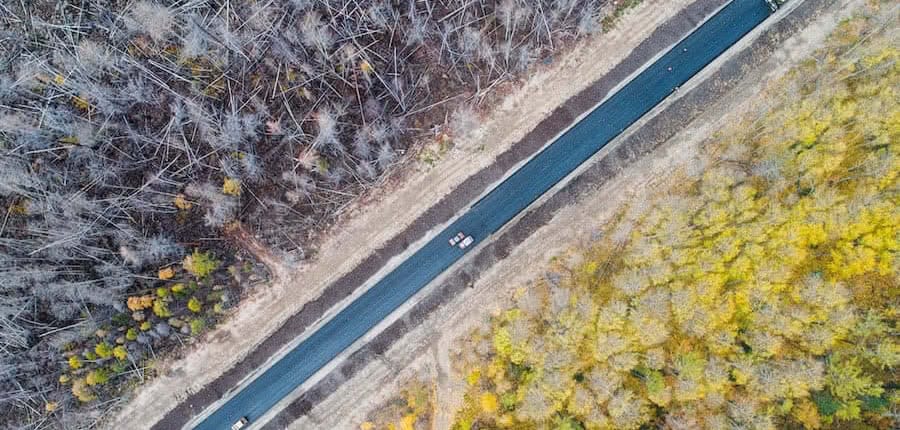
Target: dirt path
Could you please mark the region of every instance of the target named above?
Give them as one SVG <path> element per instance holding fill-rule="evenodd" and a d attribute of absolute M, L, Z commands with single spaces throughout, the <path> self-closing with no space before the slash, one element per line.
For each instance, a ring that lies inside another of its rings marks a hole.
<path fill-rule="evenodd" d="M 289 279 L 291 276 L 291 269 L 282 258 L 277 256 L 267 247 L 247 230 L 243 224 L 237 222 L 226 227 L 225 236 L 237 244 L 244 250 L 252 254 L 254 258 L 264 264 L 276 282 L 278 282 L 283 279 Z"/>
<path fill-rule="evenodd" d="M 707 138 L 766 100 L 761 96 L 765 83 L 776 79 L 818 47 L 837 22 L 857 9 L 865 0 L 808 0 L 794 3 L 798 10 L 753 46 L 746 46 L 741 55 L 725 65 L 695 92 L 687 85 L 681 92 L 683 99 L 656 110 L 659 115 L 651 120 L 645 120 L 615 144 L 622 148 L 651 140 L 665 134 L 664 143 L 653 143 L 655 149 L 618 173 L 604 179 L 596 170 L 586 170 L 583 177 L 561 190 L 558 202 L 548 201 L 547 205 L 559 207 L 541 227 L 524 231 L 519 246 L 512 246 L 507 256 L 502 249 L 486 250 L 502 257 L 502 263 L 490 265 L 482 271 L 480 261 L 470 261 L 456 273 L 475 277 L 473 288 L 462 286 L 453 299 L 416 321 L 415 316 L 404 316 L 397 324 L 407 324 L 407 331 L 398 339 L 375 339 L 374 354 L 360 354 L 360 362 L 336 369 L 339 376 L 321 390 L 326 395 L 313 404 L 311 399 L 301 399 L 293 405 L 294 415 L 282 415 L 267 427 L 301 429 L 354 429 L 373 410 L 395 394 L 399 384 L 409 377 L 420 375 L 438 381 L 436 429 L 448 428 L 464 387 L 463 378 L 451 369 L 449 353 L 455 349 L 458 338 L 486 321 L 491 314 L 505 307 L 512 289 L 540 276 L 549 259 L 582 242 L 600 229 L 623 203 L 637 201 L 653 193 L 675 169 L 691 169 Z M 734 75 L 742 78 L 730 83 L 718 79 L 720 74 L 725 78 Z M 446 287 L 433 289 L 433 295 L 445 294 Z M 783 40 L 778 49 L 772 51 L 773 40 Z M 677 122 L 687 116 L 694 118 L 687 124 Z M 703 105 L 701 113 L 685 113 Z M 799 25 L 804 30 L 793 35 Z M 620 152 L 610 149 L 614 156 Z"/>
<path fill-rule="evenodd" d="M 554 109 L 608 72 L 626 57 L 659 26 L 694 0 L 650 0 L 625 15 L 615 31 L 581 42 L 551 66 L 537 72 L 517 90 L 506 96 L 475 133 L 461 140 L 432 168 L 421 166 L 418 171 L 406 176 L 401 185 L 386 189 L 365 207 L 353 207 L 349 219 L 340 223 L 322 246 L 316 259 L 293 270 L 279 269 L 280 279 L 268 287 L 253 291 L 228 322 L 211 332 L 182 359 L 163 365 L 160 376 L 143 387 L 110 424 L 111 428 L 146 428 L 157 422 L 157 428 L 175 428 L 246 378 L 253 369 L 261 369 L 299 333 L 334 311 L 334 303 L 347 299 L 373 273 L 393 267 L 413 245 L 431 230 L 454 215 L 460 207 L 490 184 L 499 180 L 507 169 L 541 147 L 548 137 L 531 131 L 538 124 L 554 115 L 564 120 L 570 113 Z M 708 10 L 723 0 L 700 0 Z M 513 143 L 528 141 L 514 153 L 510 151 Z M 182 400 L 187 400 L 173 412 Z"/>

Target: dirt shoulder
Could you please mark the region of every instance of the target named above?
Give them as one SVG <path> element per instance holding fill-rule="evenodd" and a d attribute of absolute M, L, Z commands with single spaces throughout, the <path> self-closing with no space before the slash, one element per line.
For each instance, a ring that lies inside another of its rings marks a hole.
<path fill-rule="evenodd" d="M 277 271 L 281 276 L 272 285 L 252 291 L 228 322 L 211 332 L 182 359 L 164 364 L 160 376 L 141 388 L 110 424 L 111 428 L 123 428 L 178 428 L 253 373 L 266 367 L 291 340 L 332 313 L 377 271 L 391 268 L 432 231 L 452 218 L 463 206 L 499 180 L 511 168 L 530 156 L 595 100 L 643 64 L 679 35 L 684 28 L 690 28 L 725 0 L 651 0 L 627 13 L 613 31 L 584 41 L 535 74 L 504 98 L 477 130 L 461 140 L 432 167 L 420 166 L 418 170 L 386 185 L 366 204 L 355 205 L 329 235 L 316 258 L 295 268 L 282 268 Z M 563 108 L 556 108 L 589 86 L 596 93 L 578 96 Z M 691 14 L 678 14 L 690 5 Z"/>
<path fill-rule="evenodd" d="M 458 339 L 505 306 L 512 289 L 540 276 L 548 260 L 597 233 L 623 203 L 639 201 L 659 188 L 676 169 L 691 169 L 708 138 L 766 100 L 760 96 L 767 82 L 776 79 L 820 45 L 825 36 L 841 18 L 848 15 L 864 0 L 810 0 L 794 2 L 782 18 L 726 59 L 719 59 L 717 69 L 704 71 L 705 79 L 682 88 L 678 99 L 671 100 L 616 141 L 560 191 L 517 220 L 443 281 L 429 287 L 428 293 L 406 313 L 332 371 L 325 378 L 282 410 L 264 429 L 353 429 L 373 410 L 395 394 L 399 383 L 416 374 L 435 380 L 438 392 L 435 428 L 447 429 L 461 394 L 463 378 L 451 368 L 449 355 Z"/>

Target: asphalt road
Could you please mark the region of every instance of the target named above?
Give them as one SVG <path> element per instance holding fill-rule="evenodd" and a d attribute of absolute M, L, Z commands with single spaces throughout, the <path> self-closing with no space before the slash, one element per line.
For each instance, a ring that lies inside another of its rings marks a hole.
<path fill-rule="evenodd" d="M 472 235 L 476 241 L 468 249 L 472 248 L 495 232 L 589 158 L 625 129 L 640 118 L 766 18 L 771 13 L 764 0 L 734 0 L 608 99 L 471 207 L 467 212 L 387 275 L 206 418 L 195 429 L 226 430 L 243 415 L 253 422 L 411 297 L 460 258 L 466 251 L 449 245 L 447 240 L 460 231 Z"/>

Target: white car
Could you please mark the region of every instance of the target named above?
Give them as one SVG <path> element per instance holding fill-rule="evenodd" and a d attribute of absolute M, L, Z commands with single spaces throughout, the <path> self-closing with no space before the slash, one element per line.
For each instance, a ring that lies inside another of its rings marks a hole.
<path fill-rule="evenodd" d="M 458 246 L 460 249 L 464 249 L 471 245 L 474 241 L 473 237 L 470 235 L 464 238 L 461 242 L 459 242 Z"/>
<path fill-rule="evenodd" d="M 242 417 L 231 426 L 231 430 L 239 430 L 245 427 L 249 422 L 249 421 L 246 417 Z"/>

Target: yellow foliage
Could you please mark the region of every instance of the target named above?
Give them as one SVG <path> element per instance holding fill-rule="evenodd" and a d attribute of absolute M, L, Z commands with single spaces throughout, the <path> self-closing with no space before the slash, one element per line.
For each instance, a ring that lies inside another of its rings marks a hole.
<path fill-rule="evenodd" d="M 553 264 L 562 282 L 537 282 L 514 291 L 515 310 L 495 312 L 488 333 L 473 335 L 474 350 L 461 354 L 468 389 L 455 419 L 455 428 L 467 428 L 475 423 L 487 427 L 540 428 L 553 418 L 565 423 L 571 415 L 588 428 L 638 428 L 649 425 L 651 404 L 662 408 L 662 423 L 672 407 L 673 423 L 700 428 L 709 417 L 730 417 L 738 410 L 773 427 L 817 429 L 840 421 L 851 427 L 877 427 L 898 382 L 895 370 L 900 363 L 900 347 L 864 315 L 872 311 L 894 328 L 900 291 L 900 212 L 896 193 L 900 176 L 900 51 L 882 29 L 871 34 L 864 18 L 855 18 L 846 26 L 854 37 L 837 36 L 828 45 L 833 50 L 819 53 L 767 90 L 765 107 L 710 146 L 709 167 L 698 177 L 672 179 L 681 184 L 644 199 L 646 210 L 624 210 L 621 219 L 577 258 L 559 257 Z"/>
<path fill-rule="evenodd" d="M 514 423 L 514 419 L 513 416 L 509 414 L 506 414 L 501 416 L 497 419 L 497 423 L 500 427 L 507 428 L 512 427 Z"/>
<path fill-rule="evenodd" d="M 513 348 L 508 330 L 504 327 L 499 327 L 495 332 L 493 342 L 494 347 L 498 354 L 503 357 L 509 357 L 512 353 Z"/>
<path fill-rule="evenodd" d="M 90 102 L 88 101 L 86 97 L 80 96 L 74 96 L 72 99 L 72 104 L 77 108 L 86 111 L 90 110 L 91 106 Z"/>
<path fill-rule="evenodd" d="M 158 298 L 153 301 L 153 312 L 157 317 L 162 318 L 167 318 L 172 315 L 169 309 L 167 303 L 162 299 Z M 145 323 L 149 324 L 149 321 L 145 321 Z"/>
<path fill-rule="evenodd" d="M 492 393 L 487 392 L 481 394 L 480 398 L 480 402 L 481 410 L 486 413 L 491 414 L 495 413 L 499 409 L 499 404 L 498 399 L 496 395 Z"/>
<path fill-rule="evenodd" d="M 100 358 L 104 359 L 109 358 L 113 356 L 113 349 L 107 342 L 101 342 L 95 345 L 94 351 Z"/>
<path fill-rule="evenodd" d="M 493 360 L 487 367 L 487 376 L 492 380 L 501 380 L 505 377 L 506 363 L 501 360 Z M 516 363 L 517 362 L 521 363 L 525 358 L 510 357 L 510 362 Z"/>
<path fill-rule="evenodd" d="M 167 268 L 160 269 L 158 273 L 158 278 L 161 280 L 169 280 L 173 278 L 175 274 L 174 268 L 170 267 L 165 267 Z"/>
<path fill-rule="evenodd" d="M 21 199 L 10 205 L 7 212 L 11 215 L 18 215 L 20 216 L 28 214 L 29 199 Z"/>
<path fill-rule="evenodd" d="M 97 369 L 90 371 L 83 381 L 89 386 L 100 385 L 105 384 L 109 379 L 109 374 L 107 370 L 101 369 Z"/>
<path fill-rule="evenodd" d="M 127 302 L 127 306 L 130 310 L 135 311 L 139 311 L 151 307 L 153 303 L 153 296 L 149 295 L 142 296 L 132 296 L 128 297 Z"/>
<path fill-rule="evenodd" d="M 222 190 L 224 194 L 234 196 L 239 196 L 241 193 L 241 184 L 238 179 L 230 178 L 224 178 Z"/>
<path fill-rule="evenodd" d="M 367 420 L 360 424 L 360 430 L 389 429 L 399 429 L 406 430 L 432 427 L 431 422 L 433 409 L 434 393 L 434 385 L 420 380 L 414 379 L 405 383 L 399 398 L 394 399 L 375 411 Z"/>
<path fill-rule="evenodd" d="M 193 253 L 185 257 L 182 263 L 184 269 L 199 279 L 203 279 L 206 277 L 218 268 L 220 263 L 210 252 L 202 252 L 195 249 Z"/>
<path fill-rule="evenodd" d="M 77 355 L 73 355 L 68 358 L 68 365 L 70 369 L 76 370 L 82 367 L 84 365 L 83 364 L 80 359 Z"/>
<path fill-rule="evenodd" d="M 469 386 L 473 386 L 477 384 L 479 382 L 481 375 L 481 370 L 476 368 L 469 373 L 466 379 Z"/>
<path fill-rule="evenodd" d="M 401 419 L 400 424 L 400 430 L 415 430 L 416 415 L 411 414 L 407 414 Z"/>
<path fill-rule="evenodd" d="M 84 402 L 89 402 L 97 398 L 83 378 L 76 378 L 73 383 L 71 390 L 73 394 L 79 401 Z"/>
<path fill-rule="evenodd" d="M 187 306 L 189 310 L 195 313 L 199 313 L 202 309 L 202 305 L 200 301 L 195 297 L 191 297 L 188 302 Z"/>
<path fill-rule="evenodd" d="M 361 71 L 366 75 L 370 75 L 373 71 L 374 70 L 371 64 L 366 60 L 362 60 L 359 66 Z"/>
<path fill-rule="evenodd" d="M 180 210 L 187 210 L 191 209 L 193 205 L 187 198 L 184 194 L 178 193 L 173 200 L 173 204 Z"/>
<path fill-rule="evenodd" d="M 128 353 L 125 347 L 121 345 L 119 345 L 113 348 L 113 355 L 117 360 L 122 361 L 126 360 L 128 356 Z"/>

